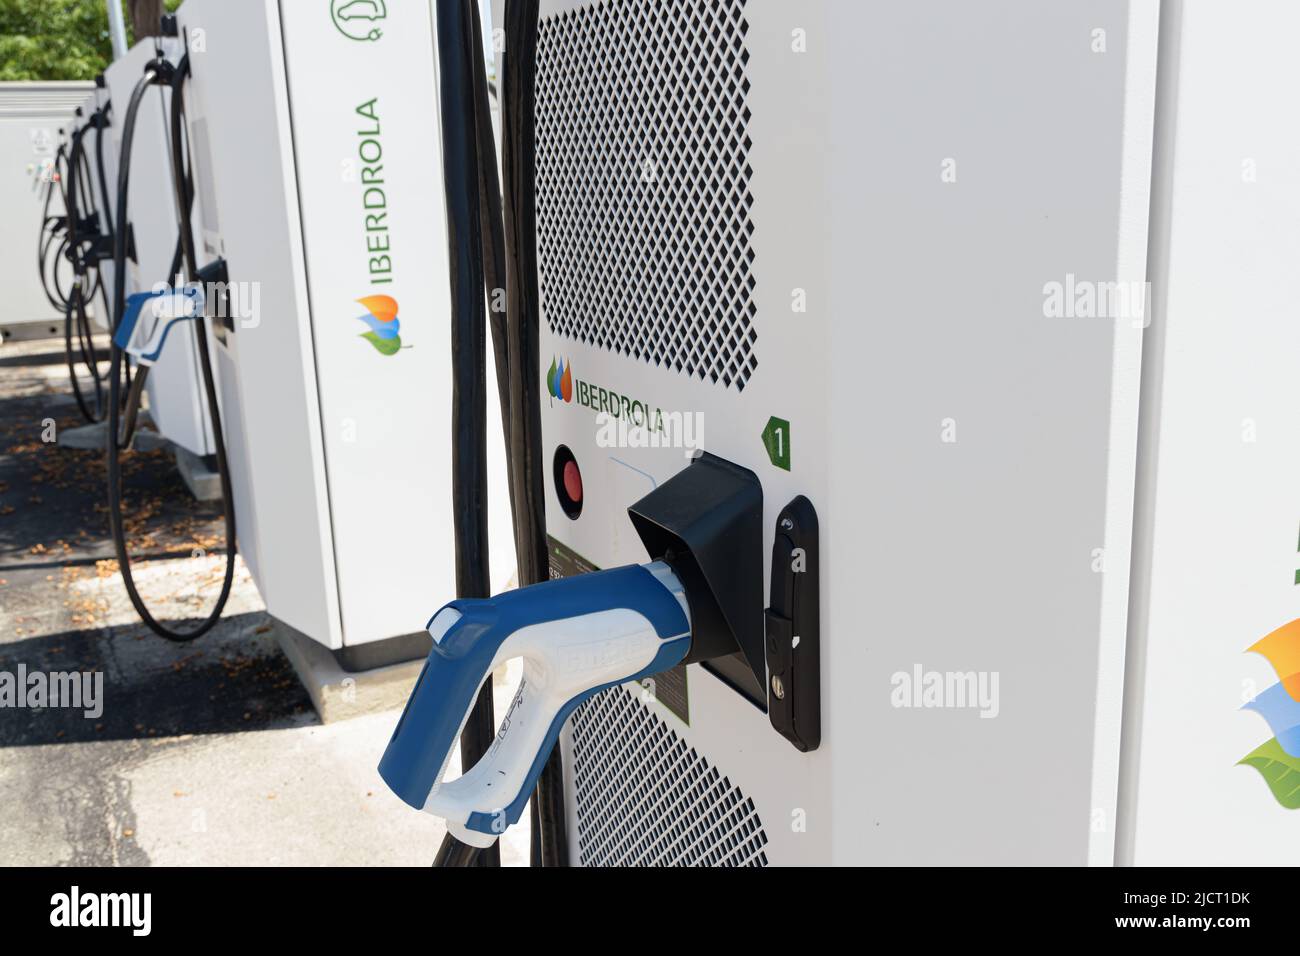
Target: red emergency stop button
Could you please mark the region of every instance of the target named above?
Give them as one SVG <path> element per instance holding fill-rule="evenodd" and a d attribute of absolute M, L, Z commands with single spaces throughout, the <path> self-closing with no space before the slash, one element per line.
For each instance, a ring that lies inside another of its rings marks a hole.
<path fill-rule="evenodd" d="M 556 450 L 553 463 L 553 475 L 556 494 L 563 511 L 571 519 L 577 519 L 581 513 L 583 504 L 583 482 L 580 468 L 571 450 L 566 445 L 559 445 Z"/>
<path fill-rule="evenodd" d="M 580 504 L 582 500 L 582 478 L 576 461 L 569 461 L 563 467 L 563 482 L 565 491 L 571 500 Z"/>

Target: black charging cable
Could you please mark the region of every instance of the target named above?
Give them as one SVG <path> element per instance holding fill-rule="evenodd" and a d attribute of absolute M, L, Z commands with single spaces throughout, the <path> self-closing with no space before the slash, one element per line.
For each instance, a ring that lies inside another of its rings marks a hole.
<path fill-rule="evenodd" d="M 89 423 L 102 422 L 104 415 L 104 384 L 95 350 L 87 305 L 98 294 L 107 302 L 95 256 L 96 244 L 100 238 L 100 219 L 94 196 L 89 163 L 85 150 L 85 136 L 97 126 L 94 115 L 72 132 L 67 162 L 67 179 L 65 192 L 66 230 L 62 253 L 72 263 L 73 281 L 64 302 L 64 348 L 70 383 L 79 409 Z M 91 381 L 91 397 L 83 390 L 77 366 L 79 362 L 88 370 Z M 96 130 L 96 143 L 102 143 L 102 131 Z"/>
<path fill-rule="evenodd" d="M 476 125 L 472 92 L 469 9 L 464 0 L 439 0 L 436 7 L 443 178 L 448 230 L 451 300 L 453 521 L 457 596 L 465 598 L 490 597 L 487 531 L 487 498 L 485 330 L 486 326 Z M 492 683 L 489 675 L 470 710 L 460 736 L 461 765 L 467 769 L 479 761 L 495 737 Z M 499 845 L 478 849 L 463 843 L 448 833 L 435 859 L 435 866 L 499 865 Z"/>
<path fill-rule="evenodd" d="M 547 469 L 542 440 L 535 172 L 535 79 L 539 8 L 538 0 L 506 0 L 504 29 L 510 41 L 503 57 L 501 97 L 503 216 L 506 256 L 506 277 L 511 416 L 509 455 L 515 512 L 515 543 L 521 587 L 549 579 L 549 552 L 546 531 L 544 482 Z M 532 866 L 568 866 L 569 853 L 562 753 L 555 746 L 540 773 L 531 804 L 532 838 Z"/>
<path fill-rule="evenodd" d="M 478 14 L 472 0 L 438 0 L 437 13 L 443 154 L 452 280 L 454 366 L 464 361 L 477 367 L 478 378 L 457 378 L 456 414 L 467 400 L 480 409 L 483 398 L 483 291 L 492 306 L 486 317 L 491 330 L 506 444 L 511 506 L 520 586 L 538 583 L 550 577 L 545 525 L 544 466 L 541 442 L 533 136 L 534 73 L 539 9 L 536 0 L 507 0 L 506 33 L 513 39 L 505 63 L 502 101 L 504 204 L 497 174 L 495 141 Z M 561 753 L 555 747 L 547 760 L 530 803 L 532 865 L 566 866 L 569 858 Z M 473 766 L 491 740 L 491 702 L 485 693 L 471 711 L 461 741 L 462 767 Z M 457 498 L 458 585 L 461 555 L 477 555 L 477 535 L 486 533 L 486 515 L 462 511 L 461 502 L 473 500 L 462 490 Z M 435 866 L 474 866 L 489 852 L 468 846 L 448 834 L 435 861 Z M 455 451 L 486 454 L 482 421 L 473 420 L 475 432 L 465 437 L 454 423 Z M 478 480 L 478 458 L 472 467 L 454 468 L 455 481 Z M 462 380 L 475 383 L 468 396 L 459 393 Z M 503 290 L 507 301 L 504 315 L 496 308 Z M 486 538 L 480 551 L 486 576 Z"/>
<path fill-rule="evenodd" d="M 226 534 L 226 565 L 222 588 L 212 611 L 194 628 L 183 631 L 166 627 L 150 613 L 135 584 L 124 532 L 119 432 L 123 417 L 131 419 L 138 404 L 139 393 L 148 374 L 148 366 L 140 366 L 131 388 L 133 394 L 124 409 L 120 399 L 119 366 L 126 363 L 125 351 L 113 344 L 110 377 L 109 430 L 107 461 L 110 528 L 124 585 L 137 614 L 152 632 L 172 642 L 190 642 L 211 630 L 220 619 L 232 589 L 236 551 L 236 530 L 232 488 L 207 334 L 207 317 L 201 315 L 196 321 L 195 330 L 221 488 Z M 171 87 L 170 107 L 172 176 L 179 221 L 179 263 L 175 262 L 170 282 L 183 264 L 188 281 L 204 280 L 197 267 L 191 220 L 193 193 L 183 134 L 183 83 L 189 72 L 188 54 L 174 67 L 162 57 L 151 63 L 133 91 L 123 123 L 118 178 L 114 265 L 113 328 L 120 323 L 126 306 L 126 262 L 129 182 L 132 143 L 139 106 L 151 85 Z"/>
<path fill-rule="evenodd" d="M 68 296 L 58 287 L 57 265 L 66 249 L 67 209 L 63 183 L 66 170 L 67 143 L 60 143 L 49 169 L 46 183 L 38 245 L 38 269 L 43 291 L 50 304 L 60 313 L 64 311 Z M 60 215 L 50 215 L 50 209 L 57 190 L 64 212 Z"/>

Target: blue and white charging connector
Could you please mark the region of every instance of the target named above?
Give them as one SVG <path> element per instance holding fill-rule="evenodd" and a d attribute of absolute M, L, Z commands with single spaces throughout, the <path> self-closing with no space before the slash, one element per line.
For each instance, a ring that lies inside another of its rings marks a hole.
<path fill-rule="evenodd" d="M 138 293 L 128 296 L 122 318 L 113 336 L 114 345 L 135 358 L 138 364 L 148 366 L 154 364 L 160 356 L 172 328 L 180 322 L 197 320 L 203 316 L 204 296 L 201 284 L 191 283 L 180 288 Z M 153 322 L 140 323 L 147 308 Z"/>
<path fill-rule="evenodd" d="M 690 616 L 683 586 L 667 563 L 657 562 L 590 573 L 531 586 L 488 599 L 452 601 L 433 616 L 427 627 L 435 643 L 378 767 L 382 778 L 405 803 L 446 819 L 449 831 L 463 843 L 485 848 L 519 819 L 565 721 L 582 701 L 605 689 L 669 669 L 684 660 L 691 646 Z M 522 657 L 524 677 L 488 752 L 454 781 L 442 781 L 450 756 L 482 685 L 500 663 Z"/>

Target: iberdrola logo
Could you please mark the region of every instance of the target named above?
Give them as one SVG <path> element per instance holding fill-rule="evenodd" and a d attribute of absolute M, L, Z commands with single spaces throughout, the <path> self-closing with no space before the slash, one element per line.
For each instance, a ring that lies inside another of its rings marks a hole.
<path fill-rule="evenodd" d="M 1280 680 L 1245 704 L 1242 708 L 1256 711 L 1268 724 L 1275 736 L 1243 758 L 1239 763 L 1254 767 L 1261 775 L 1280 804 L 1289 809 L 1300 809 L 1300 619 L 1296 619 L 1270 633 L 1247 650 L 1261 654 L 1271 665 Z"/>
<path fill-rule="evenodd" d="M 554 357 L 546 378 L 547 392 L 549 396 L 567 403 L 572 402 L 573 392 L 573 383 L 570 365 L 565 365 L 562 358 L 558 364 Z"/>
<path fill-rule="evenodd" d="M 380 294 L 367 296 L 354 300 L 367 309 L 367 313 L 357 317 L 368 326 L 370 330 L 360 335 L 367 340 L 383 355 L 392 355 L 401 349 L 400 322 L 397 316 L 398 302 L 390 296 Z"/>

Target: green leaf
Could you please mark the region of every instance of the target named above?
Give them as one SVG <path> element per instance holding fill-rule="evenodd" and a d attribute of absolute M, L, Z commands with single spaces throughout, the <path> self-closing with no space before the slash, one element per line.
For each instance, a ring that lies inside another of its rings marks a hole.
<path fill-rule="evenodd" d="M 557 369 L 554 357 L 546 377 L 546 387 L 548 396 L 554 396 L 555 392 L 555 376 Z"/>
<path fill-rule="evenodd" d="M 400 335 L 389 338 L 383 338 L 373 332 L 368 331 L 360 335 L 366 339 L 381 353 L 385 355 L 392 355 L 397 353 L 401 347 Z"/>
<path fill-rule="evenodd" d="M 1287 754 L 1274 737 L 1238 762 L 1256 768 L 1264 778 L 1274 796 L 1282 806 L 1288 809 L 1300 809 L 1300 759 Z"/>

